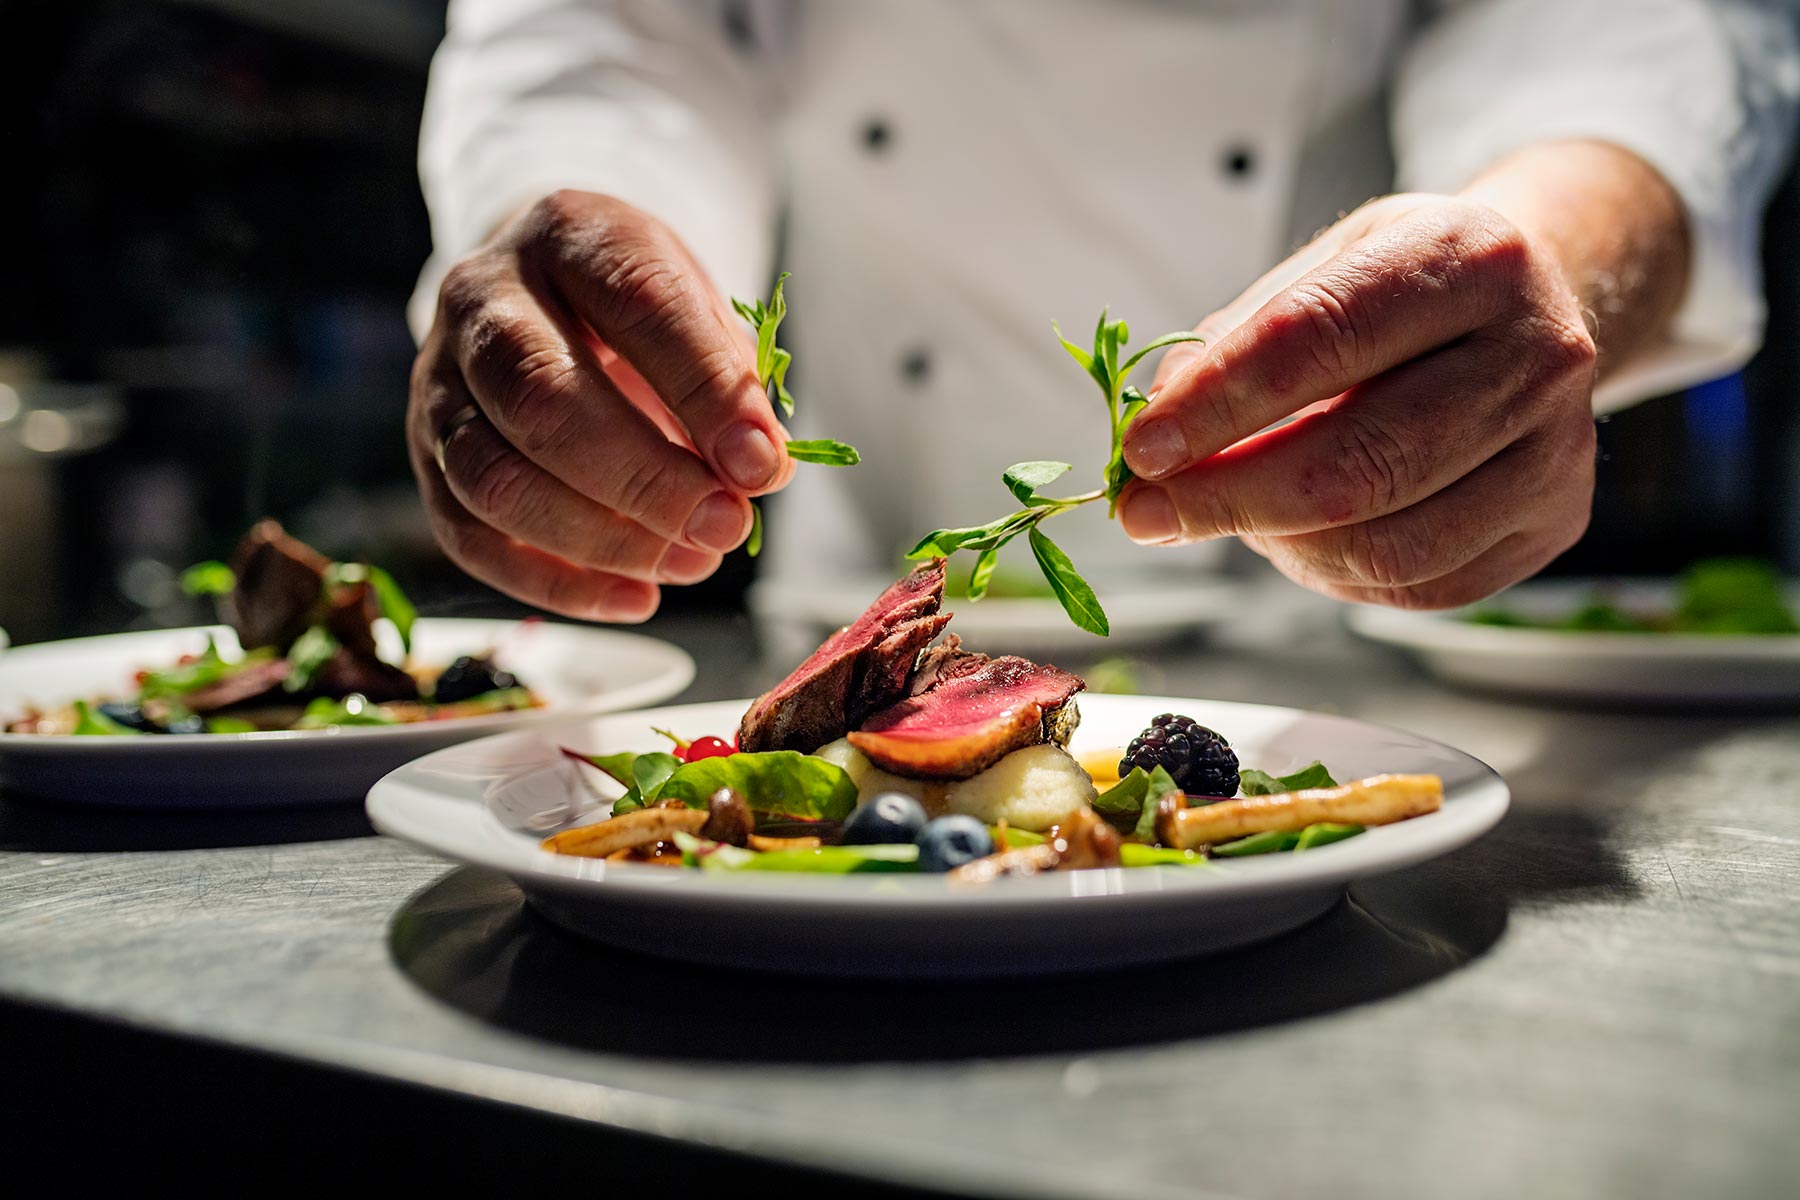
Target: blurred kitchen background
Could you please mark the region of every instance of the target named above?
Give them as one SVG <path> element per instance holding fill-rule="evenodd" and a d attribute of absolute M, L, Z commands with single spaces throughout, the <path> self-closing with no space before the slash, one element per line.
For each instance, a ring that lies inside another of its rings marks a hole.
<path fill-rule="evenodd" d="M 435 551 L 417 504 L 400 436 L 412 347 L 402 310 L 429 243 L 414 167 L 417 125 L 430 55 L 442 30 L 442 0 L 174 0 L 101 3 L 5 0 L 0 15 L 9 50 L 0 80 L 0 215 L 8 237 L 0 300 L 0 624 L 21 641 L 189 621 L 200 613 L 175 582 L 185 563 L 222 555 L 251 520 L 270 513 L 330 554 L 386 563 L 430 613 L 509 610 L 506 603 L 464 578 Z M 1768 217 L 1769 346 L 1743 375 L 1634 408 L 1602 426 L 1601 486 L 1591 533 L 1553 569 L 1557 573 L 1668 571 L 1704 553 L 1756 552 L 1800 570 L 1800 194 L 1791 173 Z M 665 593 L 671 609 L 739 605 L 752 568 L 740 553 L 710 585 Z"/>

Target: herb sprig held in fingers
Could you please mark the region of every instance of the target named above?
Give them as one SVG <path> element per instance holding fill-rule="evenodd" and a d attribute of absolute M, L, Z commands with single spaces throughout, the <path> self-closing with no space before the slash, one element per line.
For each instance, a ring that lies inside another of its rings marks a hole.
<path fill-rule="evenodd" d="M 777 330 L 787 311 L 783 288 L 789 273 L 784 272 L 778 277 L 768 302 L 732 299 L 733 308 L 756 331 L 756 369 L 759 380 L 766 389 L 772 389 L 771 402 L 785 417 L 792 418 L 795 408 L 794 398 L 784 382 L 793 355 L 776 344 Z M 860 461 L 860 452 L 847 443 L 830 439 L 803 439 L 786 442 L 786 454 L 798 461 L 833 466 L 854 466 Z M 753 526 L 745 548 L 752 557 L 760 553 L 763 537 L 763 524 L 760 506 L 753 505 Z"/>
<path fill-rule="evenodd" d="M 1203 340 L 1191 332 L 1169 333 L 1154 339 L 1121 362 L 1119 356 L 1130 335 L 1125 320 L 1110 321 L 1104 309 L 1096 328 L 1091 352 L 1071 342 L 1052 324 L 1066 352 L 1095 380 L 1106 400 L 1111 428 L 1110 452 L 1101 488 L 1069 497 L 1047 497 L 1038 492 L 1072 469 L 1071 463 L 1032 460 L 1007 467 L 1002 482 L 1025 507 L 989 523 L 965 528 L 936 530 L 924 537 L 906 556 L 911 559 L 948 557 L 961 549 L 977 553 L 967 594 L 971 601 L 982 599 L 996 566 L 999 550 L 1019 534 L 1026 534 L 1036 562 L 1071 620 L 1080 628 L 1106 637 L 1111 625 L 1094 591 L 1062 550 L 1039 527 L 1045 519 L 1103 499 L 1112 517 L 1122 490 L 1133 476 L 1123 457 L 1123 432 L 1149 402 L 1138 389 L 1128 384 L 1129 375 L 1150 353 L 1172 344 Z"/>

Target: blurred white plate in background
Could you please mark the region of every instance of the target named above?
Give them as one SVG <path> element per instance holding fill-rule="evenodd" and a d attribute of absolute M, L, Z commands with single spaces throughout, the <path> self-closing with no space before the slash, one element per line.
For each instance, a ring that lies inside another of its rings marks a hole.
<path fill-rule="evenodd" d="M 1361 636 L 1405 650 L 1433 674 L 1445 681 L 1522 697 L 1632 704 L 1744 704 L 1800 700 L 1800 635 L 1751 635 L 1589 632 L 1481 625 L 1463 619 L 1473 610 L 1492 607 L 1546 620 L 1567 616 L 1599 595 L 1627 610 L 1666 611 L 1675 605 L 1675 584 L 1665 579 L 1540 580 L 1522 584 L 1476 606 L 1439 612 L 1413 612 L 1361 605 L 1349 609 L 1347 625 Z"/>
<path fill-rule="evenodd" d="M 1110 622 L 1112 635 L 1105 639 L 1075 626 L 1055 598 L 990 596 L 978 602 L 946 595 L 942 611 L 956 613 L 953 629 L 970 649 L 991 653 L 1100 655 L 1121 646 L 1165 641 L 1226 620 L 1239 612 L 1244 589 L 1241 581 L 1214 574 L 1183 578 L 1166 575 L 1120 576 L 1095 585 L 1097 594 Z M 853 622 L 892 581 L 890 577 L 870 575 L 825 580 L 765 579 L 753 585 L 747 598 L 751 612 L 761 621 L 791 628 L 816 642 L 820 636 Z"/>
<path fill-rule="evenodd" d="M 370 785 L 388 771 L 428 751 L 497 731 L 558 719 L 643 706 L 675 696 L 693 680 L 694 661 L 678 647 L 642 635 L 554 622 L 424 618 L 414 627 L 414 658 L 421 663 L 444 665 L 459 656 L 499 647 L 498 661 L 546 701 L 544 708 L 417 724 L 215 735 L 66 736 L 0 733 L 0 790 L 75 803 L 170 808 L 233 808 L 360 800 Z M 130 695 L 134 671 L 171 664 L 184 654 L 201 653 L 210 634 L 227 654 L 237 650 L 232 630 L 219 626 L 123 634 L 13 647 L 0 657 L 0 718 L 8 718 L 33 705 L 48 707 L 95 695 Z"/>

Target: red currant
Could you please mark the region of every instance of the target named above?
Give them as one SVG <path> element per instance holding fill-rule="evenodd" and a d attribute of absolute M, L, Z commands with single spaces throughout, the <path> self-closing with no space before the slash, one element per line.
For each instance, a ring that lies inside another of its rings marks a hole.
<path fill-rule="evenodd" d="M 685 753 L 685 760 L 691 762 L 713 757 L 727 756 L 736 752 L 734 746 L 718 737 L 707 736 L 692 740 Z"/>

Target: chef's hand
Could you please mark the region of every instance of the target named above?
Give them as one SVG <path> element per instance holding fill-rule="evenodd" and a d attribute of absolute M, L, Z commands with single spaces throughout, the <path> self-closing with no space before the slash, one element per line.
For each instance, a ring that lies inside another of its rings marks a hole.
<path fill-rule="evenodd" d="M 1665 295 L 1634 295 L 1641 312 L 1619 315 L 1619 347 L 1638 344 L 1666 319 L 1685 282 L 1686 232 L 1678 201 L 1642 162 L 1610 147 L 1576 143 L 1466 197 L 1397 194 L 1354 212 L 1198 328 L 1207 345 L 1178 345 L 1165 357 L 1148 407 L 1125 437 L 1126 462 L 1140 478 L 1123 495 L 1120 513 L 1127 534 L 1142 543 L 1167 544 L 1235 534 L 1297 583 L 1344 600 L 1433 609 L 1471 602 L 1536 572 L 1580 537 L 1588 522 L 1594 483 L 1595 433 L 1590 407 L 1598 352 L 1582 311 L 1605 254 L 1591 251 L 1620 220 L 1610 188 L 1597 198 L 1593 228 L 1559 217 L 1530 234 L 1477 196 L 1507 201 L 1512 212 L 1568 202 L 1529 183 L 1551 170 L 1620 171 L 1616 189 L 1660 188 L 1660 208 L 1646 218 L 1673 246 L 1622 243 L 1618 252 L 1659 273 Z M 1594 298 L 1611 316 L 1620 297 Z"/>
<path fill-rule="evenodd" d="M 562 190 L 541 200 L 450 271 L 442 285 L 435 320 L 412 371 L 407 429 L 410 457 L 437 537 L 451 557 L 471 574 L 515 597 L 569 616 L 606 621 L 641 621 L 658 607 L 660 583 L 687 584 L 706 578 L 751 531 L 749 499 L 785 484 L 792 470 L 783 448 L 786 438 L 754 373 L 752 349 L 739 321 L 676 236 L 654 218 L 606 196 Z"/>

